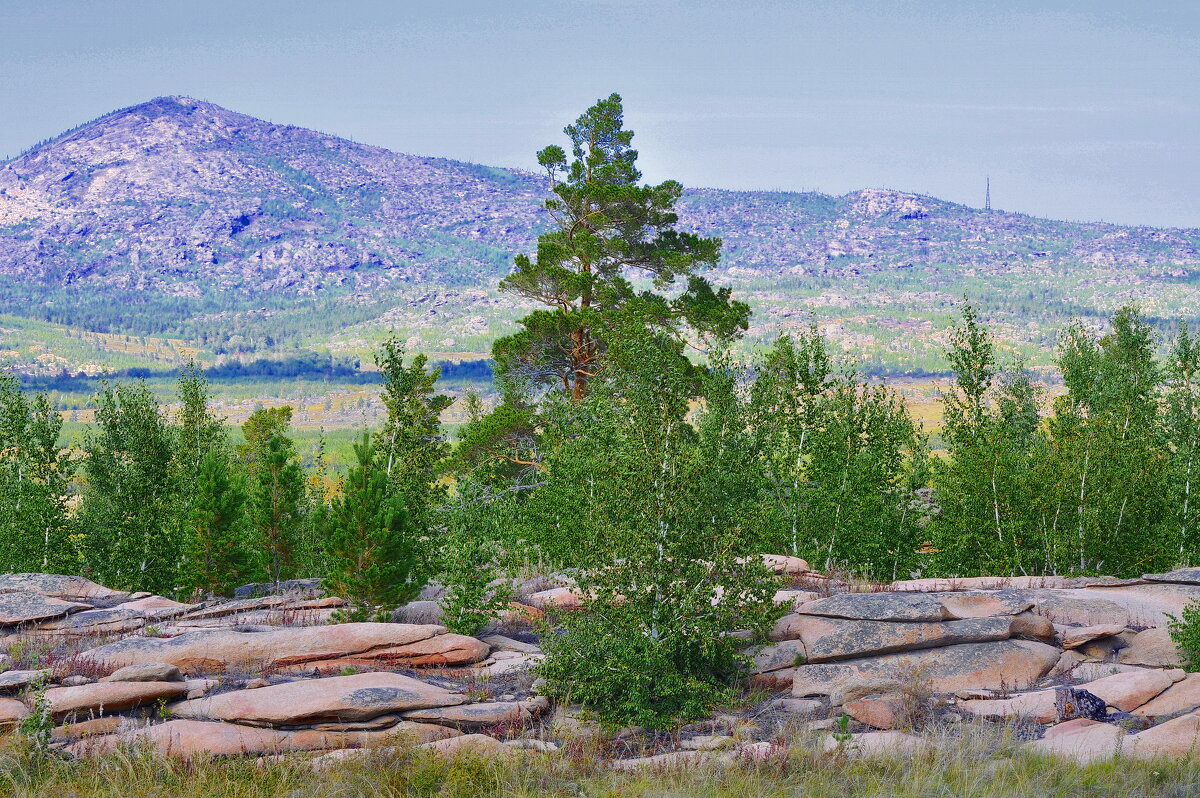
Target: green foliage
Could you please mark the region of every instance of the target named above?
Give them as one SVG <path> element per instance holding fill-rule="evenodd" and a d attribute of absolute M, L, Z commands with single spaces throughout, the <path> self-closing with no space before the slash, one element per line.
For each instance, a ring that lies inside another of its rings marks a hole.
<path fill-rule="evenodd" d="M 545 458 L 544 486 L 534 493 L 552 524 L 541 544 L 560 559 L 580 566 L 576 587 L 584 598 L 584 609 L 563 619 L 562 633 L 543 642 L 548 657 L 541 671 L 552 694 L 591 706 L 605 721 L 662 728 L 700 715 L 725 695 L 738 666 L 738 641 L 722 633 L 739 628 L 765 632 L 777 611 L 771 600 L 777 586 L 753 556 L 741 525 L 728 523 L 721 490 L 735 479 L 743 450 L 736 435 L 721 433 L 721 424 L 700 423 L 701 434 L 684 420 L 689 398 L 698 387 L 694 371 L 683 359 L 657 357 L 669 345 L 660 338 L 649 340 L 641 327 L 633 325 L 610 338 L 605 380 L 579 404 L 565 402 L 551 412 L 561 428 L 555 450 Z"/>
<path fill-rule="evenodd" d="M 937 567 L 944 573 L 959 575 L 1044 573 L 1048 567 L 1042 548 L 1036 545 L 1040 520 L 1035 468 L 1045 449 L 1039 436 L 1038 393 L 1028 374 L 1019 367 L 1003 375 L 996 366 L 995 345 L 979 321 L 975 308 L 968 304 L 963 307 L 963 323 L 952 328 L 947 356 L 955 373 L 955 387 L 943 395 L 946 422 L 942 433 L 949 455 L 934 462 L 933 477 L 941 512 L 934 516 L 929 533 L 938 552 Z"/>
<path fill-rule="evenodd" d="M 525 550 L 512 534 L 516 513 L 511 495 L 491 496 L 484 487 L 467 479 L 459 482 L 456 493 L 445 513 L 446 532 L 438 539 L 438 572 L 446 593 L 438 600 L 443 612 L 443 625 L 458 634 L 475 635 L 496 618 L 512 599 L 512 592 L 505 577 L 505 543 L 511 543 L 513 552 Z"/>
<path fill-rule="evenodd" d="M 44 395 L 30 398 L 20 391 L 15 379 L 0 372 L 0 568 L 7 572 L 70 571 L 80 567 L 68 543 L 70 528 L 67 510 L 68 489 L 75 470 L 70 450 L 61 449 L 58 443 L 63 421 Z"/>
<path fill-rule="evenodd" d="M 1185 664 L 1185 669 L 1191 672 L 1200 671 L 1200 601 L 1192 600 L 1185 605 L 1179 618 L 1172 615 L 1168 626 L 1169 634 Z"/>
<path fill-rule="evenodd" d="M 275 583 L 301 574 L 306 568 L 295 559 L 303 522 L 305 491 L 304 476 L 293 441 L 289 434 L 292 408 L 285 406 L 256 410 L 242 427 L 245 440 L 242 451 L 249 478 L 249 515 L 266 557 L 268 577 Z"/>
<path fill-rule="evenodd" d="M 1165 524 L 1168 533 L 1177 540 L 1178 562 L 1184 562 L 1200 553 L 1200 529 L 1197 522 L 1196 478 L 1200 463 L 1200 343 L 1193 339 L 1187 324 L 1181 326 L 1166 370 L 1164 430 L 1168 445 L 1169 468 L 1166 475 L 1168 515 Z"/>
<path fill-rule="evenodd" d="M 501 290 L 549 308 L 532 312 L 521 320 L 522 331 L 496 341 L 492 351 L 500 379 L 533 387 L 557 386 L 580 402 L 587 394 L 609 344 L 606 337 L 634 310 L 641 323 L 665 336 L 677 336 L 686 324 L 694 334 L 731 338 L 747 327 L 748 306 L 731 300 L 729 288 L 715 289 L 697 272 L 718 262 L 721 240 L 678 231 L 675 208 L 683 189 L 672 180 L 655 186 L 641 185 L 631 131 L 624 130 L 622 99 L 615 94 L 599 101 L 564 130 L 571 143 L 570 161 L 564 149 L 554 144 L 537 153 L 539 164 L 546 169 L 555 196 L 543 204 L 555 227 L 539 237 L 536 256 L 518 255 L 513 273 L 500 282 Z M 637 290 L 630 278 L 636 274 L 650 279 L 658 290 L 684 281 L 686 289 L 672 297 L 649 290 Z"/>
<path fill-rule="evenodd" d="M 79 514 L 80 530 L 87 536 L 88 564 L 97 580 L 119 589 L 166 592 L 174 589 L 180 551 L 178 529 L 174 521 L 173 435 L 155 399 L 143 384 L 106 386 L 96 398 L 98 428 L 86 435 L 84 468 L 87 484 Z"/>
<path fill-rule="evenodd" d="M 397 606 L 416 597 L 424 583 L 419 545 L 409 518 L 397 496 L 390 494 L 387 475 L 368 434 L 364 432 L 362 440 L 355 446 L 357 462 L 345 480 L 342 495 L 335 500 L 331 510 L 326 540 L 330 569 L 324 583 L 328 590 L 350 602 L 351 608 L 344 613 L 345 620 L 383 619 Z"/>
<path fill-rule="evenodd" d="M 397 338 L 388 338 L 376 354 L 376 363 L 385 378 L 381 397 L 388 414 L 383 426 L 376 434 L 375 447 L 383 461 L 390 489 L 402 502 L 409 515 L 409 522 L 418 534 L 429 535 L 434 523 L 434 510 L 445 495 L 445 488 L 437 484 L 438 470 L 450 449 L 441 433 L 440 415 L 451 403 L 450 397 L 434 393 L 434 387 L 441 371 L 437 368 L 429 369 L 426 355 L 416 355 L 409 364 L 405 364 L 405 348 Z"/>
<path fill-rule="evenodd" d="M 235 587 L 252 580 L 258 573 L 245 516 L 246 492 L 243 477 L 225 449 L 212 449 L 202 456 L 193 484 L 184 529 L 183 559 L 179 585 L 187 590 L 216 595 L 230 595 Z"/>
<path fill-rule="evenodd" d="M 1163 520 L 1169 517 L 1163 474 L 1169 472 L 1168 444 L 1164 438 L 1157 396 L 1162 373 L 1156 358 L 1154 333 L 1135 310 L 1125 307 L 1113 318 L 1111 332 L 1097 337 L 1075 323 L 1066 329 L 1058 359 L 1068 393 L 1058 399 L 1047 427 L 1048 454 L 1038 462 L 1044 474 L 1039 486 L 1056 521 L 1050 525 L 1050 547 L 1046 554 L 1052 572 L 1112 573 L 1121 577 L 1168 569 L 1176 564 L 1179 547 L 1164 540 Z"/>
<path fill-rule="evenodd" d="M 827 567 L 847 566 L 879 578 L 895 578 L 912 568 L 920 532 L 917 517 L 909 510 L 910 498 L 925 479 L 925 442 L 908 415 L 898 395 L 883 386 L 862 382 L 853 371 L 836 372 L 823 339 L 814 327 L 794 338 L 783 335 L 759 361 L 747 412 L 760 462 L 754 464 L 762 475 L 766 492 L 760 542 L 766 550 L 790 552 Z"/>
<path fill-rule="evenodd" d="M 46 678 L 39 675 L 27 688 L 29 712 L 19 723 L 18 731 L 30 756 L 39 761 L 49 756 L 51 749 L 52 735 L 55 725 L 52 713 L 52 706 L 46 694 L 47 689 Z"/>
<path fill-rule="evenodd" d="M 942 513 L 932 521 L 938 571 L 947 574 L 1008 573 L 1050 574 L 1103 572 L 1125 577 L 1166 570 L 1194 559 L 1197 554 L 1191 484 L 1197 441 L 1196 351 L 1186 327 L 1181 329 L 1168 364 L 1158 362 L 1156 334 L 1134 308 L 1124 308 L 1114 316 L 1109 332 L 1099 336 L 1075 322 L 1062 335 L 1058 358 L 1067 392 L 1056 400 L 1050 418 L 1039 420 L 1037 391 L 1019 369 L 1002 376 L 995 365 L 994 345 L 969 306 L 962 325 L 952 332 L 950 358 L 956 373 L 956 388 L 947 395 L 945 438 L 950 455 L 934 469 L 934 483 Z"/>
<path fill-rule="evenodd" d="M 183 590 L 227 596 L 237 586 L 253 579 L 257 572 L 246 516 L 246 495 L 245 476 L 233 456 L 222 421 L 211 412 L 207 382 L 198 366 L 192 361 L 184 369 L 178 382 L 179 410 L 176 417 L 174 463 L 174 482 L 177 493 L 175 508 L 181 527 L 181 558 L 178 584 Z"/>

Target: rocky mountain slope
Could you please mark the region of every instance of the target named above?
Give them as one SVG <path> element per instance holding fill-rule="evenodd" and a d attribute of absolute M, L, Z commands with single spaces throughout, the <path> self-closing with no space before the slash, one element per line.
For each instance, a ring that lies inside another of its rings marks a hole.
<path fill-rule="evenodd" d="M 0 313 L 106 333 L 177 336 L 210 353 L 259 351 L 282 345 L 357 351 L 383 328 L 405 329 L 426 350 L 481 352 L 519 311 L 492 290 L 516 252 L 529 250 L 544 219 L 538 207 L 546 186 L 536 175 L 440 159 L 401 154 L 301 128 L 273 124 L 190 98 L 169 96 L 109 114 L 41 144 L 0 166 Z M 1167 230 L 1059 222 L 975 209 L 918 195 L 871 189 L 837 197 L 811 193 L 747 192 L 698 189 L 687 192 L 682 209 L 686 227 L 725 238 L 725 260 L 718 278 L 746 294 L 758 310 L 757 333 L 765 334 L 816 318 L 836 340 L 880 363 L 919 367 L 922 355 L 910 341 L 915 328 L 944 317 L 946 308 L 965 293 L 981 298 L 1016 342 L 1041 350 L 1052 327 L 1067 314 L 1095 315 L 1132 299 L 1156 316 L 1200 316 L 1200 230 Z"/>

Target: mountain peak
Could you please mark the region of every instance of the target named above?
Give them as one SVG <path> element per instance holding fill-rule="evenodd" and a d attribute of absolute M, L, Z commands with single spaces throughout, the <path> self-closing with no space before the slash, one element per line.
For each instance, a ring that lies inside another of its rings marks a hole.
<path fill-rule="evenodd" d="M 534 175 L 440 159 L 415 157 L 249 116 L 195 97 L 163 96 L 104 115 L 0 166 L 0 309 L 94 328 L 132 329 L 131 316 L 146 316 L 142 330 L 201 330 L 219 340 L 242 335 L 228 314 L 271 307 L 270 335 L 277 341 L 290 317 L 298 330 L 321 307 L 347 325 L 385 317 L 413 301 L 421 322 L 445 333 L 435 341 L 447 351 L 469 339 L 479 352 L 492 320 L 487 292 L 510 267 L 513 254 L 532 250 L 547 221 L 539 206 L 547 187 Z M 679 211 L 684 229 L 724 239 L 723 278 L 753 301 L 786 305 L 789 313 L 822 285 L 838 292 L 870 275 L 902 270 L 925 304 L 950 302 L 967 291 L 958 274 L 1001 281 L 1054 269 L 1104 283 L 1119 272 L 1122 289 L 1135 277 L 1164 291 L 1200 268 L 1200 231 L 1130 231 L 1116 226 L 1055 222 L 996 211 L 990 214 L 915 193 L 874 188 L 835 197 L 808 193 L 740 192 L 707 189 L 685 192 Z M 443 306 L 421 298 L 438 289 L 470 293 L 480 311 L 445 324 Z M 1029 302 L 1057 302 L 1058 278 L 1049 289 L 1030 282 Z M 802 292 L 788 298 L 789 286 L 802 286 Z"/>

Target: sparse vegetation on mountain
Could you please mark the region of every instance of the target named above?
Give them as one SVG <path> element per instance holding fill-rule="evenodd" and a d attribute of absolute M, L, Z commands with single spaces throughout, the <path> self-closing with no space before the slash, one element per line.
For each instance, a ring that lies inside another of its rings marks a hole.
<path fill-rule="evenodd" d="M 47 376 L 87 369 L 180 366 L 190 357 L 290 356 L 311 349 L 365 357 L 390 329 L 405 329 L 413 352 L 485 353 L 531 306 L 516 306 L 495 289 L 517 253 L 534 253 L 538 236 L 554 224 L 539 208 L 547 192 L 545 181 L 531 174 L 395 153 L 303 129 L 276 125 L 190 98 L 166 97 L 114 112 L 0 165 L 0 309 L 9 314 L 0 336 L 20 371 Z M 945 372 L 937 331 L 944 328 L 959 296 L 974 296 L 1002 342 L 1019 347 L 1032 368 L 1050 366 L 1057 330 L 1070 317 L 1097 319 L 1134 300 L 1162 334 L 1173 335 L 1170 318 L 1195 315 L 1200 232 L 1052 221 L 972 208 L 904 192 L 866 189 L 835 198 L 817 193 L 684 190 L 675 205 L 680 233 L 723 240 L 723 264 L 707 276 L 754 308 L 751 341 L 805 330 L 813 313 L 836 349 L 854 352 L 868 375 Z"/>

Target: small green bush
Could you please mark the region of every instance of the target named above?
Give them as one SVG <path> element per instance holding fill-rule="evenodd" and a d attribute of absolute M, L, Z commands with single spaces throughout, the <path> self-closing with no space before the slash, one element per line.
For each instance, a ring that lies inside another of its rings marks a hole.
<path fill-rule="evenodd" d="M 1181 619 L 1170 614 L 1169 634 L 1185 664 L 1185 670 L 1192 672 L 1200 671 L 1200 601 L 1193 600 L 1184 607 Z"/>

